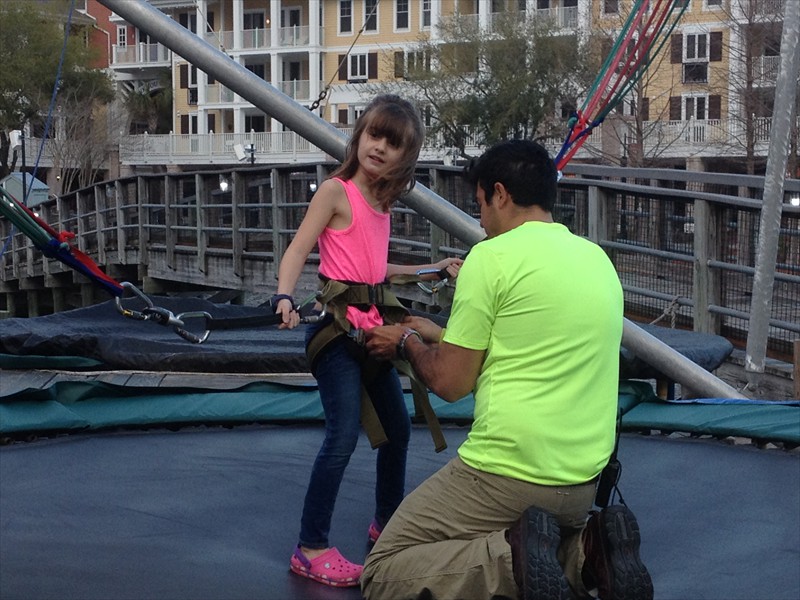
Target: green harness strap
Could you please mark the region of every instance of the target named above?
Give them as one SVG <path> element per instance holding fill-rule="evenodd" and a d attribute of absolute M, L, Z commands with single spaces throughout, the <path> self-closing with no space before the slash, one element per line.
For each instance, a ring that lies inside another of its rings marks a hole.
<path fill-rule="evenodd" d="M 386 285 L 350 284 L 335 280 L 326 280 L 317 296 L 318 300 L 333 317 L 333 322 L 316 333 L 306 348 L 307 360 L 313 371 L 317 356 L 328 344 L 342 335 L 347 335 L 363 347 L 363 331 L 353 329 L 346 317 L 346 312 L 349 305 L 377 305 L 387 324 L 401 322 L 408 312 Z M 365 352 L 363 360 L 361 400 L 361 422 L 373 449 L 385 444 L 388 440 L 373 403 L 366 390 L 366 385 L 383 367 L 379 362 L 372 359 Z M 396 369 L 410 378 L 415 410 L 417 415 L 422 414 L 430 430 L 437 452 L 444 450 L 447 446 L 437 417 L 431 406 L 426 387 L 418 379 L 407 361 L 392 361 Z"/>

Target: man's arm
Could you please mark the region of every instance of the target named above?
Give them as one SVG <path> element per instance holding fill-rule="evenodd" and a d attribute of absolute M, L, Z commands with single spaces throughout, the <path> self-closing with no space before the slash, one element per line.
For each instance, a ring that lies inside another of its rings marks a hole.
<path fill-rule="evenodd" d="M 403 339 L 401 358 L 408 359 L 417 376 L 437 395 L 449 402 L 453 402 L 464 397 L 474 389 L 484 358 L 485 350 L 473 350 L 445 342 L 430 344 L 424 343 L 416 334 L 404 335 L 409 328 L 403 325 L 393 325 L 374 328 L 366 333 L 367 348 L 374 357 L 389 360 L 398 358 L 399 344 Z"/>

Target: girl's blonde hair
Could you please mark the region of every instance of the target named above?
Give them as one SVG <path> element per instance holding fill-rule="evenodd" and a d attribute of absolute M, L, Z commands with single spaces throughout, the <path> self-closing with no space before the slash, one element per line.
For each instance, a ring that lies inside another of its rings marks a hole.
<path fill-rule="evenodd" d="M 394 94 L 384 94 L 374 98 L 356 121 L 352 135 L 347 146 L 346 157 L 341 166 L 332 173 L 331 177 L 350 179 L 355 175 L 359 167 L 358 152 L 360 138 L 364 131 L 369 130 L 375 135 L 386 137 L 388 142 L 402 150 L 401 157 L 397 164 L 373 185 L 373 192 L 384 210 L 388 211 L 392 204 L 400 197 L 411 190 L 415 183 L 414 172 L 419 153 L 424 139 L 424 127 L 418 110 L 408 101 Z"/>

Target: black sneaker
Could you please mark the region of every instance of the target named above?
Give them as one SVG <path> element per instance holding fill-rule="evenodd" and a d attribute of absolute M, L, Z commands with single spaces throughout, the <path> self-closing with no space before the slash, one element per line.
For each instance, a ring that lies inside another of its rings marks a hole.
<path fill-rule="evenodd" d="M 652 580 L 639 555 L 640 537 L 639 527 L 634 514 L 624 505 L 615 505 L 592 513 L 587 523 L 584 540 L 586 559 L 583 569 L 584 583 L 588 589 L 596 587 L 602 600 L 652 600 L 654 595 Z"/>
<path fill-rule="evenodd" d="M 557 552 L 560 542 L 560 529 L 553 515 L 535 507 L 529 507 L 509 530 L 509 542 L 512 548 L 514 578 L 520 590 L 520 598 L 524 600 L 571 600 L 572 596 L 569 585 L 557 557 Z"/>

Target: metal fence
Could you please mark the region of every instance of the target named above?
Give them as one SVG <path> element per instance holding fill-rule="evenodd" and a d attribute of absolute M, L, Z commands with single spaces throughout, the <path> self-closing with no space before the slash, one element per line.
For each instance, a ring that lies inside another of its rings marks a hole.
<path fill-rule="evenodd" d="M 746 343 L 758 241 L 763 178 L 663 170 L 626 169 L 572 164 L 561 182 L 555 219 L 605 248 L 617 268 L 624 290 L 628 318 L 723 335 L 740 347 Z M 161 292 L 190 286 L 271 293 L 275 289 L 277 264 L 303 217 L 308 201 L 333 164 L 323 164 L 140 176 L 99 184 L 36 207 L 43 219 L 57 229 L 77 234 L 73 244 L 96 260 L 114 278 L 141 283 Z M 0 238 L 11 241 L 0 259 L 0 315 L 17 316 L 41 314 L 99 300 L 87 289 L 93 287 L 62 264 L 44 258 L 23 235 L 11 233 L 10 223 L 0 218 Z M 790 201 L 800 195 L 800 180 L 787 180 L 775 268 L 767 355 L 791 362 L 793 340 L 800 338 L 800 207 Z M 445 255 L 466 255 L 468 246 L 399 203 L 393 211 L 390 261 L 409 264 L 434 261 Z M 460 168 L 437 165 L 418 167 L 417 180 L 475 218 L 474 192 L 465 182 Z M 313 282 L 317 255 L 311 254 L 306 278 Z"/>

